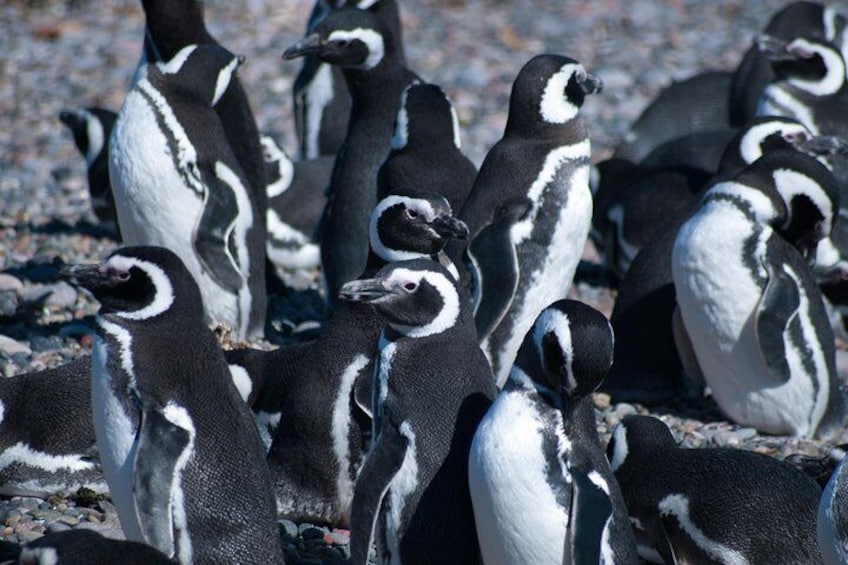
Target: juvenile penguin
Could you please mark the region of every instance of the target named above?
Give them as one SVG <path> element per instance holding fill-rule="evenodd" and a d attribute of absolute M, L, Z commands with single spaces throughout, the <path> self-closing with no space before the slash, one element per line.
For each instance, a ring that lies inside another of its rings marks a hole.
<path fill-rule="evenodd" d="M 60 119 L 72 132 L 75 144 L 86 160 L 89 191 L 93 211 L 100 222 L 118 231 L 115 207 L 108 171 L 108 141 L 117 116 L 116 112 L 96 107 L 89 107 L 76 111 L 64 110 L 60 112 Z"/>
<path fill-rule="evenodd" d="M 615 429 L 607 448 L 607 454 L 623 495 L 637 538 L 640 556 L 653 563 L 771 563 L 780 564 L 821 563 L 821 555 L 816 540 L 816 515 L 821 489 L 813 479 L 787 463 L 755 452 L 730 448 L 687 449 L 678 447 L 668 427 L 660 420 L 651 416 L 629 415 Z"/>
<path fill-rule="evenodd" d="M 848 465 L 844 456 L 833 474 L 823 492 L 818 509 L 817 522 L 817 535 L 825 565 L 841 565 L 848 562 Z"/>
<path fill-rule="evenodd" d="M 345 139 L 351 107 L 351 100 L 341 69 L 314 56 L 306 56 L 293 85 L 294 113 L 296 130 L 300 144 L 300 160 L 313 160 L 325 155 L 335 156 L 341 148 Z M 399 47 L 400 60 L 404 61 L 402 30 L 397 3 L 393 0 L 317 0 L 310 15 L 306 30 L 307 35 L 312 33 L 317 25 L 334 10 L 348 6 L 370 11 L 384 21 Z"/>
<path fill-rule="evenodd" d="M 359 276 L 365 267 L 368 253 L 368 219 L 377 201 L 377 173 L 390 148 L 394 120 L 398 112 L 402 91 L 411 83 L 418 80 L 417 76 L 403 65 L 397 41 L 382 19 L 367 11 L 346 7 L 331 13 L 315 27 L 314 31 L 284 52 L 285 59 L 311 55 L 342 69 L 352 98 L 352 105 L 347 135 L 335 163 L 319 234 L 323 273 L 327 290 L 327 300 L 331 307 L 335 305 L 340 285 Z"/>
<path fill-rule="evenodd" d="M 147 65 L 146 74 L 128 94 L 115 125 L 110 143 L 109 168 L 123 240 L 127 245 L 157 245 L 169 248 L 180 256 L 200 286 L 208 323 L 224 322 L 231 326 L 239 339 L 261 336 L 264 332 L 266 302 L 265 279 L 265 231 L 247 181 L 231 148 L 220 120 L 214 110 L 236 70 L 240 60 L 223 48 L 210 45 L 193 45 L 182 49 L 170 62 Z"/>
<path fill-rule="evenodd" d="M 806 436 L 831 433 L 844 422 L 844 399 L 836 374 L 834 340 L 819 290 L 804 259 L 813 262 L 818 241 L 829 234 L 835 210 L 836 186 L 832 175 L 821 164 L 793 151 L 777 151 L 764 156 L 732 179 L 710 187 L 697 210 L 676 233 L 671 256 L 671 270 L 681 319 L 701 372 L 719 407 L 733 421 L 768 433 Z"/>
<path fill-rule="evenodd" d="M 384 563 L 476 563 L 480 558 L 467 479 L 469 451 L 474 432 L 496 393 L 489 364 L 477 343 L 471 311 L 460 297 L 459 283 L 444 267 L 432 261 L 419 259 L 388 264 L 372 278 L 351 281 L 342 287 L 341 299 L 372 304 L 386 324 L 380 339 L 379 358 L 374 371 L 373 412 L 373 441 L 356 482 L 351 513 L 351 562 L 365 565 L 372 540 L 376 537 L 379 559 Z"/>
<path fill-rule="evenodd" d="M 601 82 L 574 59 L 556 55 L 540 55 L 525 63 L 513 85 L 508 119 L 503 137 L 487 154 L 460 216 L 472 230 L 467 251 L 473 285 L 475 306 L 474 315 L 478 333 L 499 385 L 504 383 L 521 342 L 541 309 L 567 294 L 586 241 L 591 223 L 592 198 L 589 186 L 590 143 L 586 126 L 579 112 L 586 95 L 601 91 Z"/>
<path fill-rule="evenodd" d="M 587 563 L 637 563 L 636 547 L 623 498 L 598 440 L 593 407 L 589 395 L 600 384 L 613 361 L 613 330 L 604 316 L 590 307 L 572 300 L 561 300 L 543 310 L 523 342 L 507 382 L 475 432 L 469 460 L 469 483 L 483 560 L 486 564 L 571 563 L 587 558 Z"/>
<path fill-rule="evenodd" d="M 253 407 L 264 427 L 263 433 L 271 442 L 268 457 L 280 512 L 294 521 L 348 525 L 354 485 L 365 449 L 365 438 L 371 434 L 371 376 L 383 323 L 370 305 L 341 301 L 325 324 L 321 334 L 314 342 L 281 348 L 270 352 L 249 349 L 229 352 L 227 356 L 233 370 L 245 369 L 254 381 L 263 383 Z M 438 257 L 448 238 L 467 237 L 467 227 L 454 217 L 444 196 L 406 193 L 390 194 L 373 211 L 370 232 L 372 252 L 366 274 L 371 275 L 388 261 L 426 257 Z"/>
<path fill-rule="evenodd" d="M 268 468 L 262 464 L 264 452 L 248 409 L 232 381 L 223 354 L 211 331 L 205 326 L 200 291 L 194 279 L 176 254 L 158 246 L 121 248 L 100 264 L 67 266 L 64 276 L 90 291 L 100 303 L 92 362 L 92 413 L 101 463 L 127 539 L 146 542 L 181 563 L 243 560 L 245 556 L 262 563 L 283 563 L 283 557 L 274 521 L 276 517 Z"/>

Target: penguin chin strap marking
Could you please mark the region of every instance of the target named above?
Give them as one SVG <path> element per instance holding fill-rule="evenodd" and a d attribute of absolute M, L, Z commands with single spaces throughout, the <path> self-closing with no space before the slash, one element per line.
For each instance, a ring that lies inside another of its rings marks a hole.
<path fill-rule="evenodd" d="M 197 45 L 188 45 L 177 52 L 172 59 L 166 62 L 162 62 L 156 63 L 157 68 L 164 74 L 175 74 L 179 72 L 188 58 L 194 51 L 197 47 Z"/>
<path fill-rule="evenodd" d="M 368 54 L 365 60 L 360 64 L 351 68 L 366 71 L 372 69 L 378 65 L 383 59 L 385 52 L 385 46 L 382 36 L 376 31 L 372 29 L 361 28 L 357 28 L 352 30 L 340 30 L 332 32 L 328 38 L 329 41 L 344 40 L 358 40 L 363 42 L 367 46 Z"/>
<path fill-rule="evenodd" d="M 115 312 L 114 315 L 129 320 L 139 321 L 149 319 L 162 314 L 170 308 L 174 301 L 174 294 L 173 287 L 169 278 L 163 269 L 153 263 L 139 259 L 120 255 L 116 255 L 107 260 L 105 265 L 129 272 L 131 268 L 136 267 L 144 271 L 151 280 L 155 288 L 153 300 L 141 309 L 136 310 Z"/>
<path fill-rule="evenodd" d="M 563 124 L 577 116 L 580 108 L 568 100 L 563 94 L 568 83 L 574 73 L 579 72 L 585 74 L 582 65 L 570 63 L 564 66 L 548 80 L 540 102 L 540 113 L 543 121 L 552 124 Z"/>

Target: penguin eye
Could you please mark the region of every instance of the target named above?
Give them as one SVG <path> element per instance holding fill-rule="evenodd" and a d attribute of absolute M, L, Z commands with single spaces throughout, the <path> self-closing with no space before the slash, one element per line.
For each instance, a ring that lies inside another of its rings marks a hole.
<path fill-rule="evenodd" d="M 125 282 L 129 280 L 131 275 L 129 271 L 123 271 L 115 269 L 109 269 L 108 274 L 110 278 L 117 279 L 118 281 Z"/>
<path fill-rule="evenodd" d="M 350 41 L 345 39 L 341 39 L 337 40 L 334 40 L 334 44 L 336 48 L 340 49 L 344 49 L 348 47 L 350 45 Z"/>
<path fill-rule="evenodd" d="M 410 281 L 403 284 L 403 288 L 406 292 L 411 293 L 415 291 L 418 287 L 418 284 Z"/>
<path fill-rule="evenodd" d="M 405 209 L 406 215 L 409 219 L 416 219 L 419 215 L 419 214 L 416 210 L 409 208 Z"/>

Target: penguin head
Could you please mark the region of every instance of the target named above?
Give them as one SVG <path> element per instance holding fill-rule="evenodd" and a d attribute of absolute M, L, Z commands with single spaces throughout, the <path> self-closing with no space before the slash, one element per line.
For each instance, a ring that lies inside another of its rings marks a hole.
<path fill-rule="evenodd" d="M 416 259 L 388 264 L 377 272 L 373 278 L 350 281 L 341 287 L 339 297 L 344 300 L 371 304 L 391 328 L 402 335 L 410 337 L 424 337 L 441 333 L 455 326 L 465 313 L 461 302 L 456 280 L 441 264 L 428 259 Z"/>
<path fill-rule="evenodd" d="M 591 393 L 602 383 L 613 362 L 613 331 L 607 319 L 598 311 L 582 302 L 566 299 L 551 304 L 540 313 L 527 336 L 526 347 L 531 345 L 542 369 L 540 376 L 544 382 L 538 383 L 549 389 L 560 391 L 564 399 L 577 398 Z M 536 371 L 530 371 L 534 379 Z"/>
<path fill-rule="evenodd" d="M 465 223 L 454 217 L 449 202 L 442 196 L 437 194 L 408 192 L 404 194 L 393 194 L 381 199 L 370 217 L 370 246 L 378 256 L 387 262 L 404 260 L 434 255 L 442 250 L 449 239 L 467 239 L 469 231 Z"/>
<path fill-rule="evenodd" d="M 199 288 L 181 260 L 171 251 L 161 247 L 121 247 L 100 264 L 69 265 L 63 268 L 60 274 L 69 281 L 90 291 L 101 305 L 99 314 L 126 320 L 139 321 L 148 320 L 170 312 L 177 312 L 202 320 L 204 314 Z"/>
<path fill-rule="evenodd" d="M 204 43 L 203 45 L 189 45 L 181 49 L 167 62 L 156 63 L 153 68 L 172 90 L 198 103 L 211 107 L 216 105 L 228 88 L 238 66 L 244 61 L 243 57 L 234 55 L 223 47 Z"/>
<path fill-rule="evenodd" d="M 613 431 L 607 447 L 607 458 L 610 463 L 611 470 L 615 472 L 626 462 L 630 453 L 635 452 L 641 454 L 650 453 L 657 450 L 664 450 L 677 448 L 677 444 L 669 428 L 659 419 L 651 416 L 641 415 L 628 415 L 623 418 Z"/>
<path fill-rule="evenodd" d="M 275 198 L 287 190 L 290 186 L 294 177 L 294 164 L 290 158 L 283 149 L 278 146 L 274 139 L 266 135 L 261 135 L 260 140 L 263 155 L 263 159 L 266 165 L 267 184 L 266 191 L 268 198 Z"/>
<path fill-rule="evenodd" d="M 330 64 L 345 68 L 363 71 L 371 70 L 380 64 L 386 56 L 394 53 L 395 48 L 392 37 L 382 20 L 371 12 L 353 7 L 345 7 L 328 14 L 313 30 L 308 36 L 288 48 L 282 56 L 287 60 L 309 55 L 314 56 Z"/>
<path fill-rule="evenodd" d="M 507 128 L 518 128 L 523 121 L 556 125 L 565 124 L 577 116 L 587 94 L 599 93 L 602 89 L 602 81 L 597 77 L 587 72 L 583 66 L 575 60 L 565 56 L 547 54 L 534 57 L 522 67 L 513 85 L 510 100 L 510 107 Z"/>
<path fill-rule="evenodd" d="M 771 36 L 761 36 L 758 40 L 759 49 L 767 56 L 778 79 L 784 81 L 815 97 L 822 97 L 834 95 L 842 89 L 846 81 L 846 66 L 841 51 L 831 43 L 825 40 L 806 37 L 798 37 L 787 42 Z"/>
<path fill-rule="evenodd" d="M 461 148 L 460 132 L 457 114 L 444 92 L 438 85 L 415 83 L 408 86 L 402 94 L 399 111 L 395 123 L 395 130 L 391 145 L 393 150 L 402 150 L 410 141 L 427 146 L 440 143 L 444 138 L 451 139 L 457 149 Z"/>

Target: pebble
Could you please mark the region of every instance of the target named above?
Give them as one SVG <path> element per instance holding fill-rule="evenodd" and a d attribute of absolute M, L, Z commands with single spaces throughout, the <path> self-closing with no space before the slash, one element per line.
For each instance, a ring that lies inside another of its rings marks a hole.
<path fill-rule="evenodd" d="M 277 522 L 281 535 L 285 538 L 295 538 L 299 535 L 299 530 L 298 526 L 293 522 L 285 519 L 281 519 Z"/>
<path fill-rule="evenodd" d="M 4 353 L 9 356 L 21 354 L 28 356 L 32 354 L 32 349 L 26 344 L 4 335 L 0 334 L 0 352 Z"/>
<path fill-rule="evenodd" d="M 36 540 L 46 535 L 42 532 L 31 530 L 29 531 L 21 532 L 17 533 L 18 540 L 23 544 L 25 544 Z"/>

